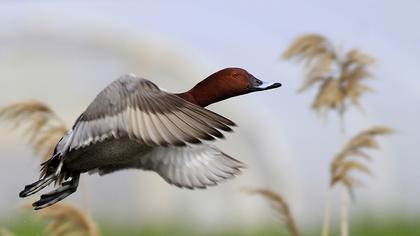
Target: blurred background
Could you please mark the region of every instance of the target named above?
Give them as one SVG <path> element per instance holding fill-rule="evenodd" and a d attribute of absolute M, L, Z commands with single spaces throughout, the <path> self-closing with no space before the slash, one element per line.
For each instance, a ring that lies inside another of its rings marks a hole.
<path fill-rule="evenodd" d="M 275 213 L 262 199 L 245 195 L 239 191 L 241 187 L 265 187 L 281 193 L 288 201 L 298 224 L 304 231 L 315 232 L 320 228 L 329 178 L 329 161 L 340 149 L 343 143 L 338 116 L 332 113 L 323 120 L 309 109 L 315 91 L 303 94 L 296 93 L 303 76 L 302 66 L 281 60 L 281 54 L 296 37 L 305 33 L 318 33 L 327 37 L 344 51 L 354 46 L 375 57 L 378 61 L 371 69 L 377 79 L 368 82 L 375 92 L 362 97 L 364 112 L 352 108 L 345 116 L 348 137 L 369 126 L 379 124 L 390 126 L 397 131 L 394 135 L 380 139 L 381 150 L 372 152 L 375 160 L 370 164 L 374 177 L 361 176 L 365 186 L 356 191 L 356 198 L 351 204 L 351 224 L 362 224 L 365 219 L 378 224 L 420 222 L 420 160 L 417 148 L 420 137 L 418 122 L 420 115 L 420 85 L 417 78 L 420 73 L 420 45 L 419 16 L 420 5 L 418 1 L 245 1 L 212 1 L 206 2 L 184 1 L 72 1 L 0 1 L 0 106 L 23 99 L 36 99 L 47 103 L 70 126 L 101 89 L 121 75 L 132 72 L 150 80 L 169 91 L 180 92 L 188 90 L 211 73 L 226 67 L 243 67 L 261 80 L 283 83 L 281 88 L 234 98 L 209 106 L 209 109 L 229 118 L 239 125 L 226 139 L 217 142 L 218 148 L 249 165 L 243 174 L 232 180 L 207 190 L 183 190 L 169 185 L 155 173 L 129 170 L 102 177 L 83 175 L 81 189 L 65 200 L 92 212 L 92 217 L 101 224 L 130 225 L 138 228 L 171 225 L 197 229 L 201 232 L 270 227 L 281 231 Z M 40 159 L 35 157 L 18 132 L 2 121 L 0 125 L 0 226 L 25 227 L 25 222 L 19 222 L 19 205 L 26 201 L 17 197 L 22 187 L 38 177 Z M 333 207 L 333 216 L 338 215 L 337 207 Z M 338 200 L 332 204 L 338 206 Z"/>

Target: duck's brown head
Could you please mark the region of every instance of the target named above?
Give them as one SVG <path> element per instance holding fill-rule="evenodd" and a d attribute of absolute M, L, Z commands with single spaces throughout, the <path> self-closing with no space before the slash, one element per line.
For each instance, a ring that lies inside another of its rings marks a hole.
<path fill-rule="evenodd" d="M 199 83 L 189 91 L 178 95 L 186 100 L 203 107 L 208 105 L 228 98 L 253 92 L 267 90 L 280 87 L 281 83 L 270 83 L 261 81 L 245 70 L 240 68 L 226 68 L 214 73 Z"/>

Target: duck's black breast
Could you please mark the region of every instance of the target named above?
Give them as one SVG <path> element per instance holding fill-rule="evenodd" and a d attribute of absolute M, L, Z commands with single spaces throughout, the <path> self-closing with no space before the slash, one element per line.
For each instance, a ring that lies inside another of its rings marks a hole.
<path fill-rule="evenodd" d="M 64 167 L 69 170 L 72 171 L 86 172 L 95 169 L 110 166 L 120 166 L 135 165 L 141 157 L 151 150 L 152 148 L 131 140 L 127 137 L 123 137 L 118 139 L 113 138 L 109 138 L 101 142 L 93 143 L 88 146 L 75 150 L 70 151 L 64 158 Z"/>

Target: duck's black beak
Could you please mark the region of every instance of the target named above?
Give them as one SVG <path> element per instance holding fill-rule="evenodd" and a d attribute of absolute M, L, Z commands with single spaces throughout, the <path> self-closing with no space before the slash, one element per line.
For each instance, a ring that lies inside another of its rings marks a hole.
<path fill-rule="evenodd" d="M 267 90 L 277 88 L 282 86 L 282 84 L 277 82 L 274 83 L 262 81 L 258 79 L 251 75 L 250 82 L 250 86 L 249 90 L 252 92 L 257 91 Z"/>

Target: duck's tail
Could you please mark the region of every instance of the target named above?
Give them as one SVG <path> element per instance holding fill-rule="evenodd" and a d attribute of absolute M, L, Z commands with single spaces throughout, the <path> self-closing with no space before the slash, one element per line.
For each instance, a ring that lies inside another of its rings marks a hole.
<path fill-rule="evenodd" d="M 31 184 L 25 186 L 24 190 L 22 190 L 19 194 L 20 197 L 25 197 L 29 196 L 38 192 L 53 182 L 59 183 L 60 179 L 62 180 L 64 178 L 62 174 L 61 175 L 62 161 L 59 157 L 59 153 L 56 153 L 55 155 L 48 160 L 41 164 L 41 175 L 39 180 Z"/>
<path fill-rule="evenodd" d="M 60 153 L 56 153 L 52 158 L 41 164 L 41 175 L 39 180 L 29 185 L 26 185 L 24 189 L 19 194 L 20 197 L 25 197 L 29 196 L 38 192 L 53 182 L 60 185 L 59 187 L 52 191 L 48 193 L 41 195 L 40 199 L 32 204 L 35 210 L 41 209 L 52 205 L 63 199 L 73 193 L 77 190 L 79 180 L 80 172 L 72 172 L 63 168 L 63 161 Z M 67 181 L 63 183 L 64 180 L 66 180 L 71 177 L 71 180 Z"/>

